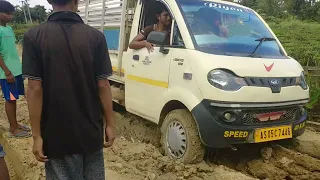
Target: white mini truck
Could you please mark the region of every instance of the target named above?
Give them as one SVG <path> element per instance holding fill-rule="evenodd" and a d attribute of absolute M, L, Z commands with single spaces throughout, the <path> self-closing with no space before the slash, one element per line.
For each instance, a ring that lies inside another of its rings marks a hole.
<path fill-rule="evenodd" d="M 304 107 L 309 99 L 309 89 L 305 79 L 302 66 L 294 59 L 289 57 L 278 39 L 263 19 L 252 9 L 233 3 L 216 0 L 109 0 L 81 0 L 79 6 L 79 14 L 87 25 L 100 29 L 106 38 L 112 64 L 113 74 L 109 79 L 111 83 L 113 100 L 125 107 L 127 111 L 157 124 L 161 127 L 161 140 L 165 153 L 169 156 L 180 160 L 185 163 L 194 163 L 202 160 L 206 147 L 217 148 L 222 148 L 245 143 L 258 143 L 293 138 L 304 133 L 307 117 L 307 113 Z M 166 34 L 154 31 L 149 34 L 147 41 L 155 44 L 154 51 L 149 53 L 146 48 L 135 50 L 128 48 L 128 44 L 144 27 L 157 23 L 156 9 L 159 2 L 165 5 L 172 19 L 170 35 L 170 44 L 164 44 Z"/>

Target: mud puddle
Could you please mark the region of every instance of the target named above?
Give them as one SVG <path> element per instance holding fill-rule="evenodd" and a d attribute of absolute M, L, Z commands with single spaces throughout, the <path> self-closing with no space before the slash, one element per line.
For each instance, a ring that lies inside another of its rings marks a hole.
<path fill-rule="evenodd" d="M 223 167 L 228 169 L 228 171 L 238 171 L 248 176 L 260 179 L 279 180 L 305 180 L 303 179 L 313 180 L 320 179 L 320 134 L 316 129 L 307 127 L 305 134 L 297 139 L 279 141 L 275 142 L 255 144 L 238 145 L 236 151 L 231 148 L 208 150 L 205 161 L 197 165 L 193 165 L 189 167 L 177 164 L 170 169 L 170 167 L 164 168 L 160 165 L 169 164 L 164 157 L 160 154 L 161 150 L 159 143 L 160 134 L 156 126 L 136 116 L 126 113 L 122 113 L 117 116 L 122 120 L 118 122 L 119 133 L 128 141 L 136 141 L 148 144 L 146 152 L 143 157 L 150 157 L 148 164 L 156 164 L 161 167 L 149 166 L 153 168 L 163 169 L 159 172 L 167 172 L 164 170 L 169 168 L 169 172 L 177 175 L 177 177 L 182 177 L 186 178 L 191 177 L 196 177 L 201 179 L 205 179 L 205 175 L 209 172 L 201 173 L 204 171 L 197 166 L 205 166 L 210 170 L 213 175 L 212 167 Z M 140 167 L 144 167 L 143 163 Z M 147 153 L 152 152 L 151 155 Z M 182 175 L 186 172 L 185 176 Z M 158 155 L 160 159 L 157 159 Z"/>

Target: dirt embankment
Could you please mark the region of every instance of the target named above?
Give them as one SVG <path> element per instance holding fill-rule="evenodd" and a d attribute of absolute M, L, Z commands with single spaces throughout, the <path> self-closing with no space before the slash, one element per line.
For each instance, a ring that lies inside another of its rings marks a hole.
<path fill-rule="evenodd" d="M 209 150 L 205 161 L 195 165 L 185 165 L 170 159 L 162 154 L 159 143 L 160 134 L 157 126 L 128 113 L 116 113 L 117 121 L 117 139 L 113 147 L 104 150 L 105 156 L 105 166 L 108 179 L 117 180 L 177 180 L 181 179 L 200 180 L 243 180 L 258 179 L 281 180 L 320 179 L 320 135 L 317 130 L 309 128 L 304 135 L 297 140 L 286 141 L 282 141 L 275 143 L 266 143 L 238 146 L 238 150 L 234 151 L 230 149 Z M 8 130 L 8 126 L 3 105 L 3 100 L 0 100 L 0 129 L 3 135 L 0 139 L 8 152 L 7 160 L 10 161 L 10 167 L 12 176 L 16 179 L 20 178 L 26 180 L 36 180 L 45 178 L 44 166 L 40 163 L 36 162 L 31 152 L 32 144 L 32 139 L 7 139 L 6 133 Z M 20 122 L 27 123 L 28 112 L 25 100 L 23 99 L 18 102 L 18 118 Z"/>

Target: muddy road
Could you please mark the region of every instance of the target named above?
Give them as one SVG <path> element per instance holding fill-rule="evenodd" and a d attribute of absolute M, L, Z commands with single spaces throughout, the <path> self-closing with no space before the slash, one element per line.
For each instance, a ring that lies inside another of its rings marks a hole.
<path fill-rule="evenodd" d="M 212 179 L 205 175 L 212 174 L 216 174 L 210 169 L 215 169 L 215 167 L 222 167 L 228 171 L 237 171 L 242 173 L 248 177 L 273 180 L 286 179 L 284 180 L 320 179 L 320 134 L 319 129 L 316 128 L 308 127 L 304 135 L 296 139 L 273 142 L 268 143 L 254 144 L 239 145 L 232 149 L 231 148 L 219 149 L 208 149 L 206 157 L 203 162 L 198 165 L 187 166 L 183 166 L 187 173 L 185 177 L 196 177 L 202 179 Z M 160 136 L 157 126 L 147 122 L 144 120 L 131 114 L 123 111 L 117 114 L 118 120 L 118 132 L 128 141 L 136 141 L 153 146 L 153 152 L 155 151 L 162 152 L 158 140 Z M 176 169 L 172 171 L 179 177 L 183 177 Z M 204 166 L 208 168 L 208 171 L 203 173 L 201 167 L 205 167 Z M 220 177 L 234 179 L 235 177 Z M 190 167 L 192 172 L 190 175 Z M 178 169 L 181 169 L 178 164 Z"/>
<path fill-rule="evenodd" d="M 105 156 L 105 163 L 107 178 L 113 180 L 177 180 L 181 179 L 200 180 L 248 180 L 252 179 L 287 180 L 313 180 L 320 179 L 320 134 L 319 129 L 312 127 L 308 127 L 304 135 L 297 139 L 280 141 L 269 143 L 253 144 L 236 146 L 237 150 L 229 148 L 216 150 L 208 150 L 206 157 L 201 163 L 192 165 L 185 165 L 170 159 L 162 154 L 159 142 L 160 136 L 159 127 L 127 112 L 122 111 L 116 113 L 117 125 L 117 138 L 113 147 L 104 150 Z M 10 172 L 13 179 L 36 180 L 45 178 L 45 174 L 43 164 L 36 162 L 31 152 L 32 144 L 32 139 L 7 139 L 8 125 L 4 111 L 2 98 L 0 101 L 0 129 L 1 133 L 0 140 L 4 145 L 9 154 L 6 158 L 10 165 Z M 28 124 L 28 113 L 25 99 L 18 101 L 18 120 L 23 123 Z"/>

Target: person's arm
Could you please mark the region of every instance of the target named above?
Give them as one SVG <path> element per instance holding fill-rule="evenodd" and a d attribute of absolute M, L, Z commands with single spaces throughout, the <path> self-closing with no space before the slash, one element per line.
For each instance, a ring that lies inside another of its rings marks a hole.
<path fill-rule="evenodd" d="M 130 49 L 134 49 L 136 50 L 141 49 L 145 47 L 146 47 L 147 43 L 147 41 L 146 41 L 144 36 L 141 34 L 139 34 L 130 42 L 129 47 Z"/>
<path fill-rule="evenodd" d="M 98 79 L 98 84 L 99 94 L 103 110 L 105 122 L 105 137 L 106 142 L 104 146 L 107 147 L 108 147 L 112 146 L 115 139 L 114 129 L 115 127 L 115 123 L 112 104 L 112 97 L 110 85 L 108 79 L 100 79 L 99 81 Z"/>
<path fill-rule="evenodd" d="M 4 71 L 6 78 L 9 83 L 14 83 L 15 81 L 14 77 L 13 75 L 4 62 L 4 61 L 1 54 L 0 55 L 0 66 L 3 71 Z"/>
<path fill-rule="evenodd" d="M 33 153 L 38 161 L 43 162 L 47 162 L 48 160 L 47 156 L 44 156 L 43 151 L 43 140 L 41 134 L 41 129 L 40 124 L 41 120 L 43 97 L 43 93 L 42 82 L 38 80 L 33 80 L 29 78 L 28 81 L 27 99 L 29 114 L 32 129 L 33 141 L 34 139 L 33 148 Z"/>
<path fill-rule="evenodd" d="M 23 67 L 23 76 L 28 79 L 27 98 L 29 113 L 32 129 L 32 133 L 34 137 L 42 136 L 41 135 L 40 125 L 42 106 L 42 62 L 40 58 L 37 56 L 39 56 L 36 48 L 32 40 L 26 35 L 25 34 L 23 41 L 22 65 Z"/>
<path fill-rule="evenodd" d="M 98 46 L 96 54 L 95 63 L 94 61 L 95 75 L 97 80 L 97 84 L 101 103 L 106 126 L 105 129 L 105 137 L 106 142 L 104 146 L 108 147 L 112 146 L 115 139 L 114 129 L 115 125 L 113 109 L 112 104 L 113 104 L 112 99 L 111 88 L 109 82 L 108 77 L 112 75 L 112 67 L 110 59 L 108 52 L 108 49 L 106 41 L 102 33 L 99 37 L 98 42 Z"/>
<path fill-rule="evenodd" d="M 3 71 L 4 71 L 5 75 L 9 75 L 11 72 L 10 71 L 4 62 L 4 61 L 1 54 L 0 55 L 0 66 Z"/>
<path fill-rule="evenodd" d="M 14 83 L 15 81 L 13 74 L 11 72 L 6 65 L 3 58 L 3 56 L 0 52 L 0 68 L 4 71 L 6 78 L 9 83 Z M 0 49 L 2 44 L 0 41 Z M 0 34 L 0 38 L 2 35 L 3 34 Z"/>
<path fill-rule="evenodd" d="M 36 47 L 31 39 L 25 34 L 23 41 L 23 51 L 22 58 L 23 76 L 28 78 L 27 99 L 30 120 L 31 124 L 33 139 L 34 140 L 33 147 L 33 152 L 37 160 L 41 162 L 45 162 L 48 161 L 47 156 L 43 156 L 43 141 L 41 135 L 41 129 L 40 125 L 41 119 L 43 98 L 42 77 L 42 60 L 39 56 L 39 52 L 38 52 Z"/>
<path fill-rule="evenodd" d="M 144 29 L 142 30 L 141 31 L 130 43 L 129 46 L 130 49 L 134 49 L 136 50 L 144 48 L 147 48 L 149 52 L 152 51 L 153 51 L 153 45 L 151 43 L 147 42 L 146 38 L 151 31 L 153 30 L 153 26 L 149 26 Z"/>
<path fill-rule="evenodd" d="M 29 112 L 30 122 L 31 120 L 32 134 L 34 138 L 36 138 L 41 136 L 41 132 L 40 125 L 42 109 L 43 95 L 42 81 L 36 80 L 28 79 L 27 98 Z"/>

